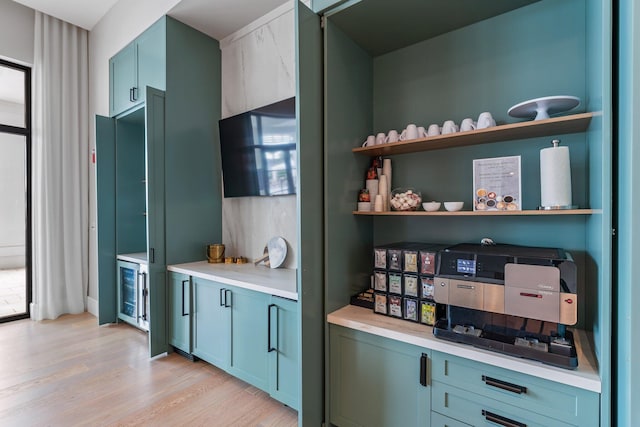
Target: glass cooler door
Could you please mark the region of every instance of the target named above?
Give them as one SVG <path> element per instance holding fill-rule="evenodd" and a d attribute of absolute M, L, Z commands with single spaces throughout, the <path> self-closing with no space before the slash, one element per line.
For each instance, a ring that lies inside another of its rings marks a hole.
<path fill-rule="evenodd" d="M 118 261 L 118 318 L 136 326 L 138 322 L 138 312 L 139 276 L 140 265 L 134 263 L 122 261 Z"/>

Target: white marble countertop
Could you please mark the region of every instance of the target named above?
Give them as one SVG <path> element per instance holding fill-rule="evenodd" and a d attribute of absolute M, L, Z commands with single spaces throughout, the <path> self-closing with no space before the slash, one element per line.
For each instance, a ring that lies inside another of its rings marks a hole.
<path fill-rule="evenodd" d="M 519 358 L 477 348 L 467 344 L 460 344 L 437 338 L 433 335 L 432 327 L 374 313 L 371 309 L 349 305 L 328 314 L 327 321 L 330 323 L 407 343 L 499 367 L 515 371 L 599 393 L 601 392 L 601 383 L 595 358 L 585 331 L 579 330 L 572 330 L 576 344 L 578 356 L 578 368 L 572 370 L 555 367 L 531 360 Z"/>
<path fill-rule="evenodd" d="M 141 252 L 137 253 L 121 254 L 117 255 L 117 259 L 120 260 L 126 261 L 143 264 L 146 265 L 148 262 L 147 257 L 147 253 L 145 252 Z"/>
<path fill-rule="evenodd" d="M 295 269 L 278 268 L 274 269 L 261 265 L 256 266 L 252 263 L 238 264 L 209 263 L 205 260 L 183 264 L 169 265 L 168 270 L 247 289 L 295 300 L 298 301 L 297 282 L 297 275 Z"/>

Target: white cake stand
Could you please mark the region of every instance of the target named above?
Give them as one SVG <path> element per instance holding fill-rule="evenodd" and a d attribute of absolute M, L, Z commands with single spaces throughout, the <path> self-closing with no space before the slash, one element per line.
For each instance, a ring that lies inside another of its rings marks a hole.
<path fill-rule="evenodd" d="M 513 117 L 522 118 L 530 118 L 535 116 L 535 120 L 548 119 L 551 115 L 571 110 L 580 104 L 580 100 L 578 97 L 570 96 L 549 96 L 525 101 L 513 106 L 508 110 L 508 114 Z"/>

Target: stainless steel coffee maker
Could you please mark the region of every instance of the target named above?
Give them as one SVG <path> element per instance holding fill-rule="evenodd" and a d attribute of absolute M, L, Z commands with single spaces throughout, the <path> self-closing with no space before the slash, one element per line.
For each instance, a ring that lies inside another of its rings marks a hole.
<path fill-rule="evenodd" d="M 491 244 L 459 244 L 439 251 L 438 271 L 434 281 L 434 298 L 437 303 L 447 304 L 447 318 L 438 320 L 434 328 L 434 334 L 438 337 L 458 342 L 462 342 L 567 368 L 577 368 L 577 358 L 572 334 L 565 327 L 577 323 L 577 268 L 570 254 L 561 249 Z"/>

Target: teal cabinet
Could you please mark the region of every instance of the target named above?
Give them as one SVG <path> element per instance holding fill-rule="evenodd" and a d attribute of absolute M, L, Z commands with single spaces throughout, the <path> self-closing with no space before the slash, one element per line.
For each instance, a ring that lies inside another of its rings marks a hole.
<path fill-rule="evenodd" d="M 300 385 L 299 362 L 299 341 L 298 302 L 278 297 L 272 295 L 267 309 L 268 321 L 268 331 L 267 346 L 269 370 L 269 394 L 276 399 L 290 407 L 297 410 L 299 406 Z"/>
<path fill-rule="evenodd" d="M 136 45 L 132 42 L 111 58 L 109 62 L 110 82 L 110 106 L 109 110 L 111 116 L 128 109 L 135 104 L 133 97 L 133 90 L 137 87 L 136 52 Z"/>
<path fill-rule="evenodd" d="M 325 1 L 314 1 L 319 8 L 335 5 L 324 12 L 324 240 L 325 266 L 325 315 L 349 303 L 350 295 L 367 287 L 372 269 L 371 255 L 373 247 L 399 241 L 441 242 L 447 244 L 478 242 L 484 237 L 492 237 L 501 243 L 530 246 L 561 247 L 574 255 L 579 274 L 578 327 L 593 335 L 593 350 L 602 386 L 602 397 L 594 403 L 601 425 L 611 425 L 611 349 L 613 300 L 612 295 L 612 146 L 612 96 L 611 89 L 612 3 L 593 0 L 490 2 L 482 7 L 455 0 L 444 2 L 405 0 L 389 2 L 375 0 Z M 581 209 L 576 212 L 547 212 L 542 216 L 535 210 L 540 201 L 540 150 L 548 146 L 556 131 L 540 135 L 532 132 L 496 139 L 469 146 L 457 145 L 445 136 L 426 142 L 429 152 L 405 152 L 393 157 L 393 187 L 412 187 L 422 192 L 424 200 L 465 200 L 465 210 L 472 210 L 473 159 L 521 155 L 523 212 L 497 216 L 468 212 L 353 214 L 354 204 L 372 155 L 388 155 L 394 151 L 390 144 L 370 149 L 359 147 L 368 135 L 402 129 L 411 123 L 426 127 L 449 120 L 476 119 L 482 111 L 490 111 L 499 125 L 530 125 L 525 121 L 511 117 L 507 112 L 516 103 L 553 94 L 572 94 L 582 99 L 580 107 L 562 116 L 586 113 L 593 115 L 587 126 L 561 135 L 562 143 L 570 148 L 573 200 Z M 390 22 L 403 22 L 402 28 L 392 33 L 378 31 Z M 329 394 L 343 383 L 328 381 Z"/>
<path fill-rule="evenodd" d="M 173 272 L 168 272 L 168 303 L 169 311 L 168 315 L 169 321 L 169 344 L 187 354 L 191 354 L 191 277 L 185 274 Z"/>
<path fill-rule="evenodd" d="M 483 411 L 529 425 L 568 425 L 586 427 L 600 425 L 600 394 L 552 381 L 438 352 L 433 352 L 432 377 L 433 382 L 432 401 L 433 410 L 460 421 L 475 425 L 488 418 L 482 415 Z M 469 407 L 473 401 L 475 411 L 469 410 L 463 414 L 460 407 Z"/>
<path fill-rule="evenodd" d="M 231 351 L 228 372 L 237 377 L 263 390 L 268 390 L 268 360 L 267 356 L 268 350 L 267 346 L 268 342 L 268 314 L 267 310 L 269 295 L 236 287 L 228 287 L 228 302 L 231 312 Z"/>
<path fill-rule="evenodd" d="M 208 280 L 192 277 L 193 293 L 193 354 L 198 357 L 226 371 L 229 365 L 231 340 L 231 291 L 222 284 Z"/>
<path fill-rule="evenodd" d="M 111 58 L 109 62 L 110 70 L 110 113 L 112 117 L 144 102 L 146 98 L 146 87 L 151 86 L 165 91 L 165 66 L 166 62 L 165 45 L 165 19 L 163 18 L 155 23 L 136 39 Z"/>
<path fill-rule="evenodd" d="M 329 405 L 331 423 L 341 427 L 356 426 L 379 427 L 390 426 L 428 426 L 430 418 L 431 396 L 431 388 L 428 376 L 430 361 L 430 351 L 418 347 L 332 324 L 329 328 L 329 374 L 331 387 Z"/>
<path fill-rule="evenodd" d="M 117 254 L 146 252 L 149 263 L 150 354 L 154 356 L 166 352 L 169 344 L 169 306 L 166 265 L 202 260 L 206 244 L 221 240 L 221 178 L 219 172 L 219 145 L 217 128 L 210 125 L 220 117 L 220 52 L 218 41 L 165 15 L 110 61 L 110 118 L 96 117 L 98 243 L 98 278 L 99 324 L 115 322 L 117 309 L 115 268 Z M 131 84 L 140 89 L 130 93 Z M 166 87 L 168 95 L 157 89 Z"/>

